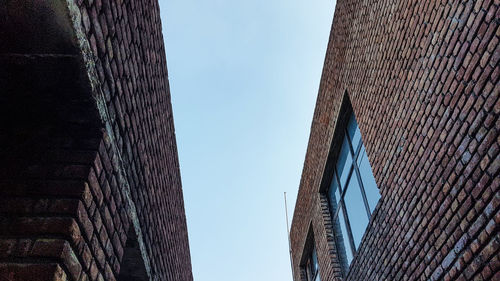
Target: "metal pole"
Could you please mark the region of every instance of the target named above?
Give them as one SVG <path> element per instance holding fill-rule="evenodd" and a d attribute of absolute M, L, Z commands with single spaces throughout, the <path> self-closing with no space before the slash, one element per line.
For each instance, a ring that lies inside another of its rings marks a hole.
<path fill-rule="evenodd" d="M 286 219 L 287 229 L 288 239 L 289 251 L 290 261 L 292 273 L 292 277 L 293 279 L 295 278 L 294 273 L 293 261 L 292 256 L 292 252 L 290 236 L 289 224 L 288 217 L 287 200 L 286 196 L 286 192 L 284 192 L 285 209 Z"/>

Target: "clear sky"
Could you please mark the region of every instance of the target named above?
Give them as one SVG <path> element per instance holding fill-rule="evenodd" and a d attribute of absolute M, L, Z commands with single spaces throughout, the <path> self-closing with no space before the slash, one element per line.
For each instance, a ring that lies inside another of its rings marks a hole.
<path fill-rule="evenodd" d="M 160 0 L 161 13 L 180 162 L 194 279 L 198 281 L 291 281 L 283 195 L 286 190 L 288 195 L 290 223 L 298 189 L 335 4 L 335 0 Z"/>

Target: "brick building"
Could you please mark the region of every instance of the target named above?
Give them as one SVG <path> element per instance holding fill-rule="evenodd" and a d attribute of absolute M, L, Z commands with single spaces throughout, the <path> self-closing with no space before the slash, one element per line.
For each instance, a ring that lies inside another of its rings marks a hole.
<path fill-rule="evenodd" d="M 188 280 L 192 280 L 191 266 L 165 55 L 158 2 L 146 0 L 6 0 L 0 6 L 0 187 L 0 281 L 89 280 Z"/>
<path fill-rule="evenodd" d="M 291 231 L 292 260 L 295 280 L 500 280 L 500 201 L 499 116 L 500 0 L 382 1 L 338 0 L 331 31 Z"/>

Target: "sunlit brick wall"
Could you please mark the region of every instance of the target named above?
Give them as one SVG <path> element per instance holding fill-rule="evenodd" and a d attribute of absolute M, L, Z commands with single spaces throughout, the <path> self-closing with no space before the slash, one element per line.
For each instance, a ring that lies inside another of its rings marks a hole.
<path fill-rule="evenodd" d="M 500 202 L 499 115 L 500 1 L 350 1 L 338 0 L 325 61 L 291 232 L 295 280 L 300 280 L 300 265 L 310 225 L 313 230 L 319 257 L 321 280 L 342 280 L 339 263 L 335 250 L 333 233 L 327 200 L 319 191 L 342 97 L 348 92 L 374 174 L 382 196 L 346 280 L 500 280 L 499 244 Z"/>

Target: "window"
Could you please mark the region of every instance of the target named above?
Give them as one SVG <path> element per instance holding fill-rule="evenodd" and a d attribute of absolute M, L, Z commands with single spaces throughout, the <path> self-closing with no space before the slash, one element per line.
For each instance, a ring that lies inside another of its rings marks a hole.
<path fill-rule="evenodd" d="M 327 193 L 334 226 L 336 234 L 336 242 L 337 248 L 344 272 L 347 273 L 348 267 L 355 256 L 369 222 L 372 213 L 380 197 L 380 193 L 376 184 L 356 120 L 351 112 L 346 129 L 342 129 L 342 138 L 340 150 L 333 166 L 333 175 Z"/>
<path fill-rule="evenodd" d="M 320 281 L 319 270 L 317 255 L 315 247 L 314 246 L 306 262 L 306 269 L 305 267 L 306 275 L 306 280 L 309 281 Z"/>

